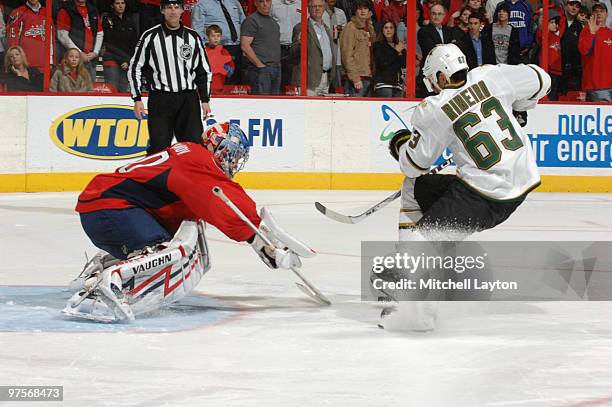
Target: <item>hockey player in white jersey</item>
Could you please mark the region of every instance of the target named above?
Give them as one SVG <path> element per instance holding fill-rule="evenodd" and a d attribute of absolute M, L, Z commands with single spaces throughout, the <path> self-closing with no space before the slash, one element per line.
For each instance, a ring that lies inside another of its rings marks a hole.
<path fill-rule="evenodd" d="M 527 194 L 541 183 L 530 142 L 513 113 L 534 108 L 538 101 L 548 93 L 551 81 L 547 73 L 536 65 L 485 65 L 468 72 L 465 56 L 455 44 L 437 45 L 428 55 L 423 68 L 424 81 L 429 91 L 439 94 L 427 98 L 418 105 L 412 118 L 413 130 L 399 130 L 390 141 L 390 150 L 406 177 L 402 187 L 399 233 L 399 241 L 424 240 L 460 240 L 472 233 L 492 228 L 506 220 L 524 200 Z M 396 314 L 383 313 L 382 327 L 400 321 L 408 329 L 429 330 L 434 328 L 436 315 L 435 303 L 404 303 Z M 455 175 L 424 175 L 447 147 L 452 151 L 457 170 Z"/>

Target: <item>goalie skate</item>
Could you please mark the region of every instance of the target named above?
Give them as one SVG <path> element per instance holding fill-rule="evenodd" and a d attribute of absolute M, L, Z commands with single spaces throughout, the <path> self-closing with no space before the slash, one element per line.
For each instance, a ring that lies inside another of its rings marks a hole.
<path fill-rule="evenodd" d="M 171 241 L 154 249 L 144 250 L 144 254 L 137 255 L 125 261 L 108 262 L 109 266 L 100 271 L 104 254 L 100 253 L 87 263 L 81 275 L 71 283 L 71 287 L 79 290 L 68 301 L 63 313 L 72 317 L 89 319 L 101 322 L 129 321 L 134 320 L 135 316 L 149 312 L 179 300 L 193 290 L 210 266 L 203 222 L 199 223 L 184 221 L 174 237 Z M 92 273 L 81 284 L 88 272 Z"/>
<path fill-rule="evenodd" d="M 97 272 L 87 278 L 83 284 L 83 287 L 69 299 L 66 306 L 61 312 L 71 317 L 87 319 L 102 322 L 112 322 L 126 320 L 130 321 L 134 320 L 134 315 L 124 295 L 121 291 L 121 282 L 119 276 L 115 273 L 103 272 Z M 70 284 L 73 285 L 78 278 Z"/>
<path fill-rule="evenodd" d="M 101 250 L 89 260 L 88 258 L 80 274 L 70 283 L 69 288 L 73 291 L 80 290 L 85 288 L 85 282 L 92 276 L 101 274 L 105 269 L 120 262 L 121 260 L 115 258 L 104 251 Z"/>

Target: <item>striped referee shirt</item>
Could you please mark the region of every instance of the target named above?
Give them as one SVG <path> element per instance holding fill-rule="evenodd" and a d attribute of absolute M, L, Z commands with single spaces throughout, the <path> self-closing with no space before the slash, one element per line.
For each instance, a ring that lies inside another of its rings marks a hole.
<path fill-rule="evenodd" d="M 176 30 L 170 30 L 163 24 L 159 24 L 144 32 L 138 42 L 128 70 L 128 78 L 132 97 L 135 102 L 141 100 L 142 78 L 144 74 L 151 91 L 177 92 L 198 89 L 201 102 L 208 102 L 210 98 L 210 86 L 212 75 L 208 59 L 200 38 L 196 32 L 182 25 Z"/>

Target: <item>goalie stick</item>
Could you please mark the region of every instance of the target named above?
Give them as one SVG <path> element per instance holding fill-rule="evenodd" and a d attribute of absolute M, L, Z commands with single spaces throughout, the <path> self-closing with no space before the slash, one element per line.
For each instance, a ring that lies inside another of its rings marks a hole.
<path fill-rule="evenodd" d="M 351 224 L 359 223 L 369 216 L 383 208 L 401 196 L 401 190 L 399 190 L 373 206 L 362 213 L 358 215 L 343 215 L 328 208 L 319 202 L 315 202 L 315 206 L 318 211 L 329 218 L 342 223 Z M 428 174 L 435 174 L 441 171 L 452 163 L 452 156 L 436 167 L 431 170 Z"/>
<path fill-rule="evenodd" d="M 274 247 L 271 241 L 263 234 L 259 230 L 242 212 L 223 192 L 222 188 L 215 186 L 212 190 L 213 194 L 220 198 L 227 206 L 239 216 L 241 220 L 245 222 L 267 245 Z M 297 268 L 292 266 L 291 269 L 293 272 L 304 284 L 296 283 L 296 286 L 304 293 L 317 302 L 323 305 L 331 305 L 331 301 L 324 295 L 313 285 L 307 280 L 303 276 L 298 270 Z"/>

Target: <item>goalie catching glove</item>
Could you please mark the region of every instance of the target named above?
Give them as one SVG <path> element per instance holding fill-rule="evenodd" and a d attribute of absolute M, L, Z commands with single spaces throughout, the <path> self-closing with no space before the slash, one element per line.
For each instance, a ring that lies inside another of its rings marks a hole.
<path fill-rule="evenodd" d="M 251 246 L 266 265 L 273 269 L 283 268 L 288 269 L 301 267 L 301 262 L 300 257 L 313 257 L 316 253 L 303 243 L 293 237 L 280 228 L 270 211 L 264 207 L 261 211 L 260 215 L 262 220 L 258 231 L 271 242 L 272 246 L 268 245 L 257 233 L 254 237 Z"/>
<path fill-rule="evenodd" d="M 402 145 L 411 139 L 413 133 L 408 129 L 401 129 L 396 131 L 394 135 L 391 139 L 389 143 L 389 147 L 390 153 L 396 161 L 399 161 L 399 151 Z"/>

